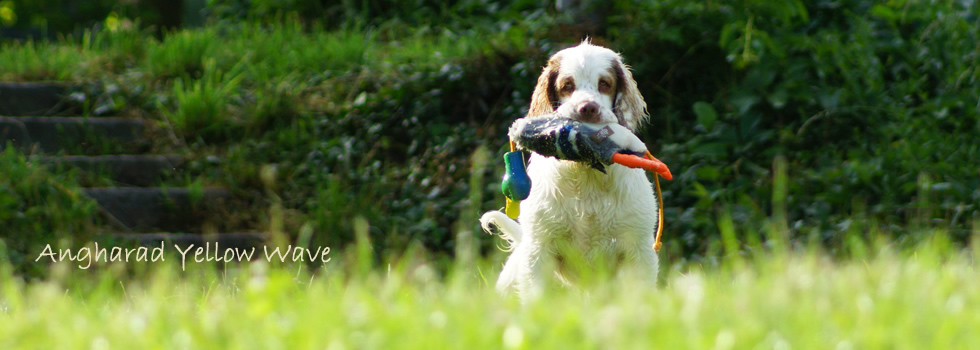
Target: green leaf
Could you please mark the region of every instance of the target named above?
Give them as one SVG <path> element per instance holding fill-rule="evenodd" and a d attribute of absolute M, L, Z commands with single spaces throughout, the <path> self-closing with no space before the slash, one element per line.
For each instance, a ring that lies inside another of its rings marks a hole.
<path fill-rule="evenodd" d="M 880 5 L 874 5 L 871 9 L 871 14 L 877 17 L 892 21 L 898 17 L 897 13 L 892 9 L 886 6 L 878 4 Z"/>
<path fill-rule="evenodd" d="M 710 131 L 717 119 L 717 114 L 714 108 L 710 104 L 703 101 L 698 101 L 693 104 L 693 111 L 697 117 L 698 121 L 706 130 Z"/>
<path fill-rule="evenodd" d="M 825 90 L 820 91 L 818 95 L 818 100 L 821 106 L 826 109 L 830 109 L 838 107 L 840 99 L 843 89 L 837 89 L 832 92 Z"/>
<path fill-rule="evenodd" d="M 695 172 L 699 179 L 707 180 L 712 181 L 718 180 L 721 174 L 717 167 L 713 166 L 703 166 L 705 167 L 700 167 L 695 170 Z"/>
<path fill-rule="evenodd" d="M 760 100 L 759 96 L 746 92 L 735 93 L 730 99 L 730 101 L 737 109 L 739 114 L 744 114 L 756 104 Z"/>
<path fill-rule="evenodd" d="M 750 90 L 762 89 L 768 87 L 774 80 L 778 69 L 771 64 L 765 65 L 760 64 L 749 70 L 744 79 L 743 88 Z"/>
<path fill-rule="evenodd" d="M 788 92 L 784 89 L 781 88 L 768 95 L 767 98 L 772 107 L 778 110 L 784 107 L 788 99 Z"/>
<path fill-rule="evenodd" d="M 727 154 L 729 148 L 730 148 L 728 144 L 724 143 L 716 142 L 699 145 L 690 151 L 693 155 L 710 157 L 714 157 L 723 156 Z"/>

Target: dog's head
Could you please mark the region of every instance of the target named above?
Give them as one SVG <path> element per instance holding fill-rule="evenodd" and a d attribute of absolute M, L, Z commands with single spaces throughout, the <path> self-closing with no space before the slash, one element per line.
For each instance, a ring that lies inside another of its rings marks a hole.
<path fill-rule="evenodd" d="M 639 92 L 628 67 L 623 64 L 620 56 L 609 49 L 593 45 L 586 41 L 578 45 L 558 52 L 550 58 L 535 87 L 528 115 L 532 117 L 557 112 L 577 120 L 593 123 L 604 123 L 615 122 L 635 131 L 648 119 L 645 102 Z"/>

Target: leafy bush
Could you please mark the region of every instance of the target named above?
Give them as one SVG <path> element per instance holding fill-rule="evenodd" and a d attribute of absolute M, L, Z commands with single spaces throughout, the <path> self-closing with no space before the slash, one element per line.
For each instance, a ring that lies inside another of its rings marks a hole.
<path fill-rule="evenodd" d="M 294 116 L 291 122 L 280 117 L 260 139 L 269 141 L 237 149 L 250 155 L 241 157 L 254 160 L 261 159 L 280 164 L 284 187 L 281 192 L 286 207 L 299 209 L 316 224 L 317 240 L 339 246 L 353 241 L 353 217 L 364 215 L 373 226 L 371 232 L 379 254 L 388 249 L 397 251 L 416 241 L 439 252 L 452 251 L 454 229 L 468 193 L 469 155 L 493 133 L 491 144 L 501 149 L 506 142 L 497 123 L 486 123 L 487 119 L 502 122 L 524 113 L 525 98 L 515 92 L 508 78 L 517 74 L 513 67 L 528 56 L 528 48 L 506 36 L 500 36 L 485 42 L 467 55 L 459 56 L 447 51 L 442 57 L 440 47 L 407 48 L 384 59 L 391 67 L 376 71 L 366 69 L 340 73 L 308 89 L 305 99 L 317 100 L 316 96 L 323 96 L 330 101 L 326 106 L 312 106 L 313 114 Z M 455 46 L 474 45 L 469 38 Z M 487 184 L 486 191 L 492 192 L 493 186 Z M 495 198 L 490 192 L 484 198 Z M 475 226 L 475 221 L 463 225 Z"/>
<path fill-rule="evenodd" d="M 862 1 L 770 2 L 740 1 L 701 3 L 678 1 L 644 3 L 616 2 L 620 15 L 612 18 L 611 44 L 625 53 L 650 106 L 653 123 L 644 136 L 662 146 L 658 155 L 680 174 L 665 186 L 669 233 L 682 236 L 679 243 L 690 251 L 704 249 L 705 235 L 715 231 L 713 216 L 719 207 L 733 205 L 736 222 L 747 231 L 761 229 L 761 218 L 774 210 L 769 192 L 772 174 L 770 165 L 776 155 L 784 155 L 789 163 L 790 190 L 787 204 L 789 224 L 796 234 L 832 243 L 860 221 L 883 226 L 898 237 L 907 232 L 907 222 L 953 228 L 953 236 L 962 242 L 968 236 L 970 224 L 980 216 L 977 168 L 971 159 L 980 159 L 980 119 L 976 102 L 980 90 L 975 83 L 980 77 L 973 68 L 980 53 L 974 10 L 960 3 L 936 4 Z"/>
<path fill-rule="evenodd" d="M 6 252 L 0 251 L 0 257 L 6 257 L 17 272 L 29 276 L 39 276 L 45 272 L 47 263 L 34 261 L 48 243 L 56 250 L 60 247 L 80 246 L 88 241 L 94 230 L 93 216 L 97 210 L 95 204 L 77 191 L 75 181 L 70 174 L 52 174 L 43 166 L 33 161 L 29 161 L 12 147 L 7 147 L 5 151 L 0 151 L 0 162 L 3 166 L 0 170 L 0 220 L 3 224 L 3 228 L 0 232 L 0 248 L 5 248 Z"/>
<path fill-rule="evenodd" d="M 104 27 L 113 30 L 121 27 L 132 26 L 131 18 L 139 18 L 145 26 L 155 28 L 157 32 L 178 26 L 185 21 L 195 24 L 201 21 L 194 12 L 204 7 L 203 0 L 188 0 L 174 1 L 154 0 L 132 1 L 106 0 L 77 1 L 71 0 L 5 0 L 0 3 L 0 41 L 5 38 L 38 40 L 58 38 L 65 36 L 81 36 L 87 29 Z"/>
<path fill-rule="evenodd" d="M 408 1 L 374 0 L 355 2 L 344 1 L 340 2 L 317 0 L 209 0 L 206 10 L 212 19 L 224 23 L 245 20 L 276 23 L 284 16 L 297 16 L 305 23 L 318 25 L 331 29 L 358 27 L 363 28 L 375 28 L 393 25 L 415 27 L 435 26 L 456 29 L 464 29 L 485 26 L 504 18 L 514 20 L 527 18 L 526 13 L 549 7 L 552 2 L 539 0 L 504 1 L 474 0 L 439 1 L 425 0 Z"/>
<path fill-rule="evenodd" d="M 34 0 L 30 1 L 18 0 L 6 0 L 4 5 L 13 13 L 12 20 L 6 23 L 0 23 L 0 27 L 14 27 L 25 31 L 29 34 L 43 34 L 44 36 L 70 32 L 77 29 L 81 26 L 88 26 L 103 20 L 110 11 L 116 1 L 112 0 L 100 0 L 77 3 L 63 0 Z"/>

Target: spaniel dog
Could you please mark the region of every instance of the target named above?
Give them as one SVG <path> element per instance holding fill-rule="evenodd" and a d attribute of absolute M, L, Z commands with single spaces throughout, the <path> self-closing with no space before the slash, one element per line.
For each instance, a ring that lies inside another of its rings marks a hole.
<path fill-rule="evenodd" d="M 616 164 L 608 166 L 605 174 L 585 164 L 562 160 L 531 153 L 527 170 L 532 184 L 529 197 L 521 203 L 518 221 L 514 221 L 500 211 L 488 211 L 480 219 L 483 228 L 489 232 L 494 228 L 507 241 L 511 252 L 497 281 L 496 288 L 503 293 L 515 288 L 522 299 L 531 299 L 541 294 L 548 276 L 554 275 L 565 285 L 594 273 L 581 274 L 585 270 L 615 271 L 618 275 L 628 270 L 637 275 L 630 275 L 655 285 L 659 267 L 658 257 L 653 247 L 658 220 L 658 207 L 651 184 L 643 170 L 629 168 Z M 545 116 L 556 112 L 584 122 L 595 123 L 618 123 L 635 132 L 647 121 L 646 105 L 628 68 L 617 53 L 605 48 L 593 45 L 587 40 L 579 45 L 560 51 L 551 57 L 539 78 L 532 96 L 528 117 Z"/>

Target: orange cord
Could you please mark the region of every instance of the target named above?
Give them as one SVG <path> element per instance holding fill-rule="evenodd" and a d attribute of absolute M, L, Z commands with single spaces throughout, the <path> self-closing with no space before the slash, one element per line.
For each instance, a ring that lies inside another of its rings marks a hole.
<path fill-rule="evenodd" d="M 663 202 L 660 188 L 659 179 L 659 175 L 655 173 L 654 180 L 656 193 L 658 201 L 658 225 L 654 243 L 653 247 L 655 251 L 659 251 L 662 245 L 661 241 L 663 229 Z"/>
<path fill-rule="evenodd" d="M 662 246 L 661 240 L 662 236 L 664 223 L 663 222 L 664 215 L 663 214 L 663 200 L 660 187 L 659 180 L 659 174 L 655 174 L 654 179 L 655 188 L 656 194 L 658 201 L 658 219 L 657 230 L 655 238 L 655 242 L 653 245 L 653 249 L 658 252 Z M 648 159 L 652 159 L 656 160 L 648 150 L 645 155 Z M 670 174 L 668 169 L 667 174 Z"/>

